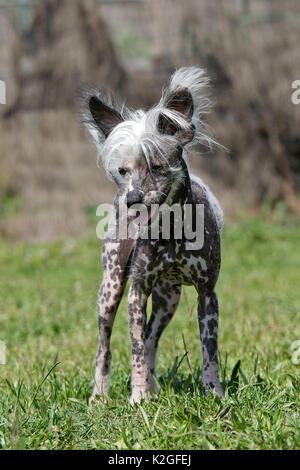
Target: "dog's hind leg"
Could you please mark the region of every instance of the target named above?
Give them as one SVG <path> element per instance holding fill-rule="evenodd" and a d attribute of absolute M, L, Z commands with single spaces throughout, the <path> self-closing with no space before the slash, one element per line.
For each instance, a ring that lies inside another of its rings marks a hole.
<path fill-rule="evenodd" d="M 127 280 L 127 272 L 126 267 L 132 250 L 133 244 L 133 240 L 110 241 L 106 240 L 103 245 L 103 250 L 102 254 L 103 262 L 103 278 L 99 293 L 98 301 L 99 327 L 100 340 L 98 352 L 96 358 L 96 364 L 95 381 L 93 393 L 90 402 L 93 402 L 97 396 L 102 397 L 107 397 L 109 390 L 109 382 L 111 355 L 110 346 L 110 340 L 115 317 Z"/>
<path fill-rule="evenodd" d="M 207 294 L 199 297 L 198 317 L 199 321 L 201 341 L 202 345 L 203 363 L 203 369 L 202 380 L 206 393 L 213 389 L 221 398 L 224 394 L 219 380 L 218 363 L 218 299 L 216 293 L 212 292 L 211 294 Z"/>
<path fill-rule="evenodd" d="M 164 279 L 160 279 L 154 288 L 152 294 L 152 313 L 146 329 L 146 354 L 149 370 L 149 374 L 148 379 L 149 385 L 153 392 L 157 392 L 157 386 L 154 378 L 155 376 L 155 367 L 156 357 L 159 340 L 164 330 L 171 320 L 175 312 L 179 302 L 181 294 L 181 286 L 172 283 Z"/>

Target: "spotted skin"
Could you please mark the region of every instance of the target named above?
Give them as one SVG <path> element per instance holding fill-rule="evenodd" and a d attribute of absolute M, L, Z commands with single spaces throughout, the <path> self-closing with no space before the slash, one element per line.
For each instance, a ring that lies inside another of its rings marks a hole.
<path fill-rule="evenodd" d="M 202 380 L 205 391 L 208 393 L 213 389 L 218 395 L 223 396 L 223 391 L 220 383 L 218 369 L 218 315 L 219 311 L 217 294 L 214 292 L 209 295 L 199 297 L 198 310 L 198 318 L 200 330 L 200 334 L 202 346 L 203 364 Z"/>
<path fill-rule="evenodd" d="M 124 267 L 119 264 L 119 254 L 122 248 L 122 243 L 106 242 L 103 248 L 103 280 L 99 291 L 98 302 L 98 320 L 100 340 L 98 352 L 96 358 L 96 367 L 94 388 L 91 400 L 92 401 L 98 396 L 102 396 L 107 397 L 109 389 L 109 377 L 111 357 L 110 344 L 112 329 L 116 313 L 125 287 L 126 279 Z"/>
<path fill-rule="evenodd" d="M 145 348 L 146 330 L 146 306 L 148 297 L 145 290 L 140 285 L 139 289 L 133 284 L 132 284 L 129 291 L 128 299 L 130 332 L 132 356 L 132 392 L 130 402 L 132 403 L 139 402 L 142 398 L 147 399 L 149 390 L 149 374 Z"/>
<path fill-rule="evenodd" d="M 131 239 L 117 240 L 111 240 L 111 232 L 119 215 L 116 208 L 112 215 L 109 228 L 106 239 L 103 244 L 102 251 L 103 278 L 98 297 L 98 320 L 100 341 L 96 359 L 96 369 L 94 383 L 94 387 L 90 402 L 94 402 L 97 397 L 108 397 L 109 389 L 109 381 L 111 357 L 110 342 L 112 330 L 116 313 L 123 294 L 127 279 L 131 253 L 135 242 Z M 123 197 L 119 194 L 118 199 Z"/>
<path fill-rule="evenodd" d="M 177 189 L 174 199 L 178 203 L 204 204 L 205 212 L 205 224 L 204 245 L 202 249 L 197 251 L 186 250 L 185 240 L 127 240 L 113 241 L 108 238 L 103 245 L 103 279 L 99 296 L 99 319 L 100 341 L 96 364 L 95 386 L 92 399 L 98 395 L 108 397 L 110 360 L 111 362 L 110 343 L 111 331 L 118 306 L 127 280 L 130 275 L 131 283 L 128 298 L 129 325 L 132 349 L 132 385 L 131 404 L 149 398 L 151 392 L 157 392 L 155 377 L 155 361 L 159 339 L 174 314 L 180 299 L 181 285 L 194 285 L 199 295 L 199 306 L 198 313 L 203 360 L 203 382 L 206 392 L 213 390 L 222 397 L 223 393 L 218 374 L 218 344 L 217 340 L 218 324 L 218 306 L 217 297 L 214 291 L 220 268 L 220 234 L 217 228 L 216 219 L 205 190 L 197 183 L 191 182 L 187 171 L 183 186 Z M 152 314 L 147 325 L 146 307 L 148 298 L 152 294 Z M 190 191 L 186 191 L 187 179 L 190 184 Z M 120 215 L 116 212 L 112 224 Z M 124 196 L 120 194 L 116 200 L 116 208 L 118 200 Z M 186 169 L 184 162 L 182 167 Z"/>
<path fill-rule="evenodd" d="M 175 284 L 160 278 L 152 292 L 152 313 L 146 328 L 146 340 L 145 345 L 148 368 L 148 386 L 152 392 L 157 393 L 156 371 L 155 367 L 157 350 L 159 341 L 162 334 L 174 315 L 180 300 L 181 292 L 181 285 Z"/>
<path fill-rule="evenodd" d="M 132 337 L 134 344 L 133 350 L 132 389 L 131 403 L 139 402 L 141 398 L 147 398 L 151 389 L 151 363 L 146 362 L 146 320 L 145 308 L 148 297 L 155 287 L 162 289 L 159 285 L 159 279 L 173 283 L 175 282 L 186 285 L 194 285 L 199 295 L 199 305 L 202 305 L 203 299 L 208 299 L 204 309 L 199 308 L 202 347 L 204 364 L 203 377 L 203 384 L 207 393 L 212 389 L 222 397 L 223 393 L 218 374 L 217 345 L 217 335 L 218 315 L 217 302 L 214 291 L 220 268 L 220 236 L 215 217 L 204 190 L 193 184 L 190 195 L 186 190 L 188 174 L 184 186 L 177 196 L 177 201 L 182 204 L 187 202 L 193 204 L 197 203 L 204 204 L 205 210 L 205 226 L 204 245 L 202 249 L 197 251 L 190 251 L 185 249 L 185 240 L 137 240 L 133 253 L 131 268 L 131 290 L 129 298 L 129 309 L 131 321 L 131 327 L 134 326 L 135 333 Z M 162 299 L 161 306 L 167 316 L 169 310 Z M 168 322 L 167 320 L 165 325 L 161 325 L 159 332 L 160 336 Z M 141 360 L 141 367 L 136 366 Z M 136 322 L 133 318 L 143 321 Z"/>
<path fill-rule="evenodd" d="M 196 180 L 188 170 L 185 157 L 188 151 L 185 147 L 195 136 L 199 138 L 199 125 L 201 121 L 197 115 L 203 102 L 200 93 L 203 85 L 202 72 L 197 69 L 183 69 L 174 75 L 169 89 L 165 91 L 159 107 L 147 113 L 137 112 L 132 122 L 123 112 L 112 109 L 110 102 L 102 102 L 99 94 L 95 97 L 88 95 L 88 118 L 86 122 L 100 150 L 106 149 L 104 155 L 105 168 L 119 188 L 107 236 L 103 246 L 103 279 L 98 299 L 100 341 L 96 364 L 95 384 L 92 401 L 99 396 L 107 397 L 109 390 L 109 374 L 111 358 L 110 339 L 115 317 L 128 277 L 131 283 L 128 296 L 128 310 L 132 357 L 131 404 L 149 398 L 151 392 L 157 391 L 155 380 L 155 360 L 159 339 L 174 314 L 180 298 L 181 285 L 195 286 L 198 296 L 198 313 L 203 360 L 203 384 L 206 391 L 214 390 L 219 396 L 223 395 L 218 373 L 218 303 L 215 289 L 219 274 L 221 259 L 222 212 L 214 196 L 201 180 Z M 158 239 L 123 239 L 118 231 L 120 226 L 128 226 L 133 219 L 121 207 L 133 200 L 148 206 L 165 204 L 171 206 L 177 204 L 182 208 L 188 203 L 195 215 L 198 203 L 204 206 L 204 242 L 201 249 L 192 249 L 185 238 L 178 241 L 174 235 L 174 220 L 171 221 L 170 236 L 166 241 L 160 231 Z M 152 315 L 147 325 L 146 307 L 150 294 L 153 294 Z M 115 230 L 117 237 L 112 237 Z"/>

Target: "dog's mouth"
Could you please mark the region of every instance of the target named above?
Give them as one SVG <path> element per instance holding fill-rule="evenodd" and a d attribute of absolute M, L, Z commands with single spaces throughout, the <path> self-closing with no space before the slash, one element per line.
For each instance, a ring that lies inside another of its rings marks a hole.
<path fill-rule="evenodd" d="M 144 226 L 150 222 L 157 214 L 159 211 L 160 206 L 165 203 L 169 194 L 170 190 L 171 189 L 169 189 L 166 194 L 164 194 L 160 200 L 150 205 L 146 205 L 144 206 L 144 210 L 138 211 L 133 215 L 132 219 L 135 224 L 139 226 Z"/>

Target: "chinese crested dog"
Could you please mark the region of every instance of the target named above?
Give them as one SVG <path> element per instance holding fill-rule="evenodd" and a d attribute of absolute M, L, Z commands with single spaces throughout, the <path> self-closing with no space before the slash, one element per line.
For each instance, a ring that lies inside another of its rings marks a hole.
<path fill-rule="evenodd" d="M 203 70 L 194 67 L 177 69 L 164 90 L 160 102 L 148 111 L 133 111 L 124 106 L 117 106 L 111 96 L 99 90 L 91 89 L 84 90 L 84 123 L 96 144 L 100 160 L 109 178 L 115 181 L 118 187 L 118 193 L 115 199 L 108 229 L 103 244 L 103 278 L 98 298 L 100 341 L 96 362 L 95 383 L 92 400 L 102 396 L 108 396 L 111 355 L 110 340 L 115 317 L 128 277 L 131 282 L 128 298 L 129 321 L 132 350 L 132 384 L 131 404 L 148 398 L 151 392 L 158 392 L 155 377 L 155 362 L 158 343 L 163 331 L 172 318 L 179 303 L 182 285 L 194 285 L 198 295 L 198 314 L 203 360 L 202 382 L 206 392 L 213 390 L 219 395 L 223 395 L 218 372 L 218 301 L 215 289 L 220 267 L 220 243 L 223 220 L 223 214 L 218 202 L 207 186 L 198 178 L 192 175 L 188 168 L 188 151 L 194 143 L 211 143 L 205 132 L 202 117 L 209 110 L 210 102 L 204 93 L 209 81 Z M 161 207 L 189 208 L 189 218 L 185 215 L 182 230 L 175 227 L 178 216 L 169 217 L 168 237 L 164 236 L 161 226 Z M 186 228 L 194 226 L 200 206 L 203 216 L 201 243 L 196 243 L 199 227 L 188 239 Z M 123 236 L 124 229 L 133 224 L 138 228 L 136 237 L 130 232 L 128 236 Z M 147 323 L 146 304 L 152 294 L 152 314 Z M 152 230 L 156 223 L 157 228 L 155 237 Z"/>

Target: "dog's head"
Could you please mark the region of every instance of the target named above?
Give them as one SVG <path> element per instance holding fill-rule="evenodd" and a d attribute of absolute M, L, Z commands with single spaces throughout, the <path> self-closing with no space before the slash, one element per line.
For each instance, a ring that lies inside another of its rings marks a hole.
<path fill-rule="evenodd" d="M 147 111 L 133 111 L 124 106 L 117 106 L 112 97 L 101 91 L 93 89 L 88 89 L 83 92 L 84 104 L 84 123 L 90 132 L 97 147 L 99 156 L 108 176 L 115 181 L 126 198 L 128 207 L 134 204 L 143 204 L 147 206 L 164 203 L 173 204 L 172 196 L 187 176 L 187 171 L 183 153 L 186 145 L 195 140 L 209 142 L 209 138 L 203 133 L 202 114 L 206 112 L 209 106 L 209 101 L 204 95 L 203 90 L 208 84 L 208 79 L 203 70 L 196 68 L 183 68 L 175 72 L 166 88 L 158 105 Z"/>

